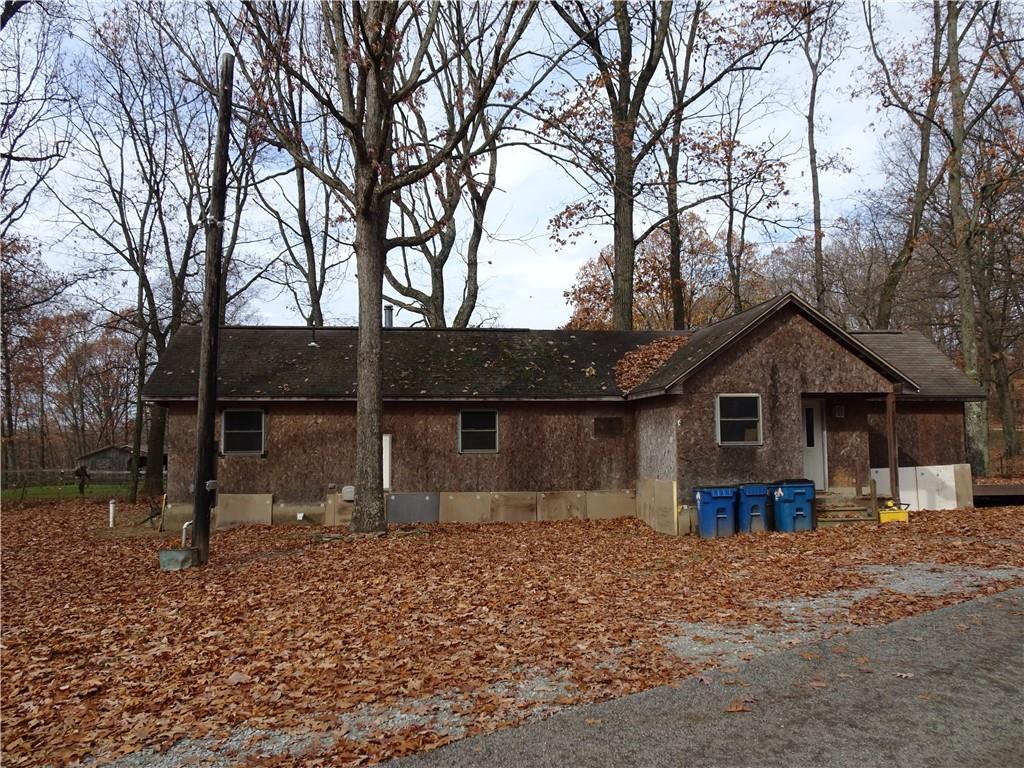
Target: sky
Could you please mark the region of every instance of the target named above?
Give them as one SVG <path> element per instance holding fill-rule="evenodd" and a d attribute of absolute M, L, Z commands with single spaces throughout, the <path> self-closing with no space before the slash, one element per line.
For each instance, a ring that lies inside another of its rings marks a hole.
<path fill-rule="evenodd" d="M 508 327 L 553 328 L 564 324 L 572 313 L 563 294 L 572 284 L 578 269 L 612 239 L 610 227 L 593 228 L 577 242 L 561 246 L 550 239 L 547 222 L 568 202 L 580 197 L 577 185 L 548 159 L 524 146 L 504 148 L 499 155 L 498 186 L 489 203 L 486 222 L 489 235 L 480 248 L 480 316 L 494 316 L 493 324 Z M 818 133 L 819 155 L 840 154 L 849 170 L 824 170 L 821 175 L 824 217 L 828 223 L 852 209 L 860 192 L 885 183 L 879 150 L 886 124 L 873 97 L 852 95 L 858 69 L 865 60 L 863 24 L 859 2 L 847 5 L 846 14 L 851 34 L 845 54 L 820 85 Z M 806 216 L 811 206 L 804 148 L 805 122 L 801 113 L 806 91 L 806 64 L 797 52 L 775 60 L 767 77 L 777 94 L 778 105 L 756 130 L 763 136 L 786 137 L 793 156 L 787 175 L 789 214 Z M 40 197 L 24 224 L 38 235 L 54 267 L 69 263 L 84 249 L 59 221 L 54 201 Z M 287 293 L 265 286 L 246 311 L 247 323 L 294 324 L 302 322 Z M 332 284 L 324 309 L 330 324 L 354 324 L 356 315 L 356 286 L 353 268 Z M 890 3 L 885 6 L 889 38 L 906 38 L 914 32 L 914 11 L 910 5 Z M 395 325 L 407 325 L 417 318 L 399 309 Z M 458 275 L 452 274 L 448 294 L 459 294 Z M 704 211 L 713 235 L 716 224 L 714 211 Z M 121 291 L 118 279 L 111 279 L 110 293 Z"/>

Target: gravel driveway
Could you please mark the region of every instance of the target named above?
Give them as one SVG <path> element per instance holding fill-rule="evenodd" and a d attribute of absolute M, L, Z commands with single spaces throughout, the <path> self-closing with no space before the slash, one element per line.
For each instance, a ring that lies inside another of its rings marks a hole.
<path fill-rule="evenodd" d="M 543 721 L 466 740 L 444 748 L 390 763 L 396 768 L 482 766 L 697 766 L 900 766 L 904 768 L 978 767 L 1005 768 L 1024 764 L 1024 589 L 1016 589 L 878 627 L 864 628 L 846 636 L 765 656 L 738 667 L 721 668 L 681 683 L 598 704 L 571 709 Z"/>

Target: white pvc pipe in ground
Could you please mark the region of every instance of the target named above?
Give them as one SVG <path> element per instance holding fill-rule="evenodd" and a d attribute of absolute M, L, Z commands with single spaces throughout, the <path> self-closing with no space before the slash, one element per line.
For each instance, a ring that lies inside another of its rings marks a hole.
<path fill-rule="evenodd" d="M 110 499 L 109 504 L 109 527 L 113 529 L 115 519 L 116 503 L 116 499 Z"/>

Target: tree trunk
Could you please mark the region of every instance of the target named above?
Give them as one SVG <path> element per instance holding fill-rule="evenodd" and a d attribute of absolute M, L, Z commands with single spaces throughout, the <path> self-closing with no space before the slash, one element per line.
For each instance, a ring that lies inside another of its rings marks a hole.
<path fill-rule="evenodd" d="M 613 310 L 613 328 L 617 330 L 633 330 L 633 287 L 635 250 L 633 226 L 634 204 L 633 188 L 634 172 L 632 157 L 632 135 L 622 137 L 616 136 L 616 177 L 613 191 L 614 201 L 614 231 Z"/>
<path fill-rule="evenodd" d="M 668 156 L 667 205 L 669 248 L 669 263 L 670 291 L 672 306 L 672 329 L 677 330 L 685 330 L 687 326 L 686 310 L 684 298 L 684 288 L 681 273 L 681 261 L 682 241 L 678 201 L 678 143 L 676 143 Z"/>
<path fill-rule="evenodd" d="M 4 467 L 7 472 L 17 469 L 17 451 L 15 446 L 14 423 L 13 390 L 11 372 L 11 354 L 7 329 L 0 333 L 0 356 L 2 356 L 3 398 L 3 445 Z"/>
<path fill-rule="evenodd" d="M 815 120 L 818 73 L 816 68 L 812 66 L 812 71 L 807 120 L 807 131 L 812 200 L 812 211 L 814 231 L 813 249 L 814 271 L 815 306 L 820 311 L 825 310 L 826 298 L 826 288 L 824 270 L 823 243 L 823 233 L 821 211 L 821 204 L 815 135 Z"/>
<path fill-rule="evenodd" d="M 1008 371 L 1004 355 L 1000 354 L 993 362 L 993 374 L 992 378 L 998 399 L 1000 418 L 1003 434 L 1004 447 L 1003 456 L 1016 456 L 1021 454 L 1021 444 L 1016 425 L 1016 409 L 1013 397 L 1012 381 Z"/>
<path fill-rule="evenodd" d="M 148 335 L 143 329 L 137 361 L 139 368 L 136 383 L 135 414 L 132 435 L 132 452 L 129 465 L 130 477 L 128 497 L 129 503 L 137 503 L 141 460 L 141 446 L 145 409 L 142 391 L 146 379 Z"/>
<path fill-rule="evenodd" d="M 372 190 L 372 170 L 359 169 L 356 188 L 356 199 L 365 202 L 357 208 L 355 245 L 358 279 L 359 324 L 357 358 L 356 453 L 356 487 L 352 526 L 354 532 L 387 531 L 383 494 L 382 417 L 382 368 L 381 363 L 382 335 L 383 269 L 386 256 L 385 239 L 390 206 L 387 201 L 378 201 Z"/>
<path fill-rule="evenodd" d="M 963 153 L 965 138 L 965 101 L 959 63 L 958 37 L 959 5 L 958 0 L 948 0 L 947 5 L 947 50 L 949 66 L 951 121 L 951 149 L 948 167 L 949 201 L 953 228 L 953 242 L 956 261 L 960 316 L 961 347 L 965 371 L 973 380 L 980 383 L 972 263 L 972 239 L 970 235 L 970 218 L 963 202 Z M 976 475 L 986 475 L 988 468 L 988 439 L 987 402 L 967 402 L 965 409 L 968 459 Z"/>

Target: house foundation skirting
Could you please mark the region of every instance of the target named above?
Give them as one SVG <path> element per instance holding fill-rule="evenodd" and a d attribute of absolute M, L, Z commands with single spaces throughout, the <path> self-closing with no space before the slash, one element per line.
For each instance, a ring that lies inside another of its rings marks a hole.
<path fill-rule="evenodd" d="M 689 525 L 680 523 L 675 481 L 641 478 L 636 490 L 512 492 L 449 492 L 418 494 L 386 494 L 390 522 L 455 522 L 464 523 L 553 521 L 571 519 L 608 519 L 637 516 L 658 532 L 674 535 L 689 533 Z M 272 494 L 220 494 L 213 515 L 213 526 L 218 529 L 244 524 L 278 525 L 282 524 L 349 525 L 353 504 L 342 499 L 341 494 L 327 494 L 323 502 L 274 502 Z M 161 530 L 177 533 L 185 522 L 192 519 L 193 509 L 191 502 L 167 503 L 161 522 Z"/>

